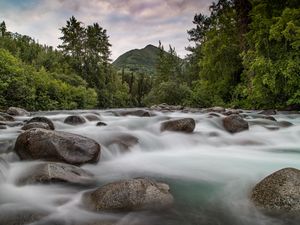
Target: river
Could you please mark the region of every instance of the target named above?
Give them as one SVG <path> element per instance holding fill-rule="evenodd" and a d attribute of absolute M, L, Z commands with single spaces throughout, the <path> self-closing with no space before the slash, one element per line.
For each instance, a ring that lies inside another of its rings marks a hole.
<path fill-rule="evenodd" d="M 295 125 L 289 127 L 276 129 L 277 123 L 273 121 L 261 118 L 255 111 L 243 111 L 250 126 L 249 130 L 232 135 L 223 129 L 221 118 L 210 116 L 206 113 L 190 113 L 174 112 L 162 113 L 157 111 L 155 117 L 116 116 L 109 110 L 94 110 L 92 111 L 68 111 L 38 112 L 33 116 L 46 116 L 53 121 L 57 130 L 78 134 L 91 138 L 100 143 L 121 134 L 130 134 L 138 138 L 138 143 L 125 153 L 116 145 L 112 145 L 108 148 L 102 146 L 100 161 L 96 164 L 86 164 L 81 167 L 95 175 L 97 182 L 96 186 L 101 186 L 110 182 L 129 178 L 142 177 L 149 177 L 169 184 L 171 192 L 175 200 L 174 207 L 170 210 L 158 212 L 106 213 L 92 213 L 80 205 L 81 195 L 89 189 L 63 184 L 34 184 L 22 186 L 18 186 L 16 182 L 25 170 L 37 162 L 20 161 L 12 149 L 13 144 L 20 132 L 20 126 L 0 130 L 0 157 L 2 158 L 0 166 L 0 211 L 4 217 L 12 212 L 19 216 L 25 210 L 47 212 L 47 216 L 31 224 L 36 225 L 54 224 L 65 225 L 76 223 L 84 225 L 93 220 L 107 221 L 112 218 L 119 225 L 147 224 L 164 225 L 267 225 L 300 224 L 300 221 L 274 218 L 263 214 L 253 206 L 249 199 L 250 191 L 261 179 L 278 170 L 287 167 L 300 168 L 300 114 L 279 113 L 273 117 L 278 121 L 288 121 Z M 168 118 L 188 118 L 196 119 L 196 127 L 193 133 L 189 134 L 173 132 L 160 132 L 160 123 Z M 96 126 L 96 121 L 77 126 L 73 126 L 63 123 L 64 119 L 71 114 L 83 114 L 93 112 L 101 114 L 101 120 L 109 126 Z M 19 120 L 25 120 L 29 117 L 18 117 Z M 0 224 L 5 225 L 1 220 L 0 213 Z"/>

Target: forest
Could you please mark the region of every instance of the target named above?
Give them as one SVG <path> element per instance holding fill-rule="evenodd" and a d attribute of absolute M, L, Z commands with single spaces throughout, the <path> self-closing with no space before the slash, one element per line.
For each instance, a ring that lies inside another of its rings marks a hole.
<path fill-rule="evenodd" d="M 210 15 L 198 13 L 191 20 L 191 28 L 188 32 L 190 45 L 185 48 L 190 52 L 183 60 L 177 54 L 175 48 L 170 45 L 167 50 L 160 41 L 155 73 L 139 71 L 117 70 L 112 64 L 109 37 L 109 32 L 97 23 L 85 26 L 73 16 L 67 21 L 65 26 L 61 28 L 61 44 L 56 48 L 38 43 L 31 37 L 8 31 L 4 20 L 0 25 L 0 108 L 6 108 L 10 106 L 23 107 L 30 110 L 79 109 L 129 107 L 142 107 L 162 103 L 195 107 L 221 106 L 250 109 L 270 108 L 283 109 L 300 109 L 300 8 L 298 0 L 219 0 L 212 3 L 209 9 Z"/>

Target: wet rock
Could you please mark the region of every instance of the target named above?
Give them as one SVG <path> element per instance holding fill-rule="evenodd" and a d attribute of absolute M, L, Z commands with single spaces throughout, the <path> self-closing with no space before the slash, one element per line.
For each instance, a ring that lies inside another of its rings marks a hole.
<path fill-rule="evenodd" d="M 231 133 L 235 133 L 243 131 L 250 129 L 249 128 L 248 122 L 244 120 L 241 116 L 233 114 L 233 115 L 228 116 L 223 119 L 223 125 L 226 130 Z"/>
<path fill-rule="evenodd" d="M 53 130 L 55 129 L 53 122 L 49 119 L 45 117 L 34 117 L 28 121 L 27 120 L 27 124 L 35 122 L 45 123 L 49 125 L 50 129 Z"/>
<path fill-rule="evenodd" d="M 28 130 L 34 128 L 40 128 L 48 130 L 51 130 L 50 126 L 46 123 L 40 122 L 33 122 L 26 124 L 20 129 L 24 130 Z"/>
<path fill-rule="evenodd" d="M 77 125 L 84 124 L 86 122 L 84 117 L 77 115 L 71 115 L 73 116 L 68 116 L 64 121 L 64 123 L 72 125 Z"/>
<path fill-rule="evenodd" d="M 265 178 L 254 187 L 251 194 L 251 198 L 255 205 L 260 208 L 270 212 L 275 211 L 294 212 L 300 212 L 300 170 L 292 168 L 284 168 L 272 174 Z"/>
<path fill-rule="evenodd" d="M 139 109 L 141 110 L 125 110 L 117 111 L 114 113 L 118 116 L 131 116 L 146 117 L 151 117 L 152 115 L 149 111 L 143 110 Z"/>
<path fill-rule="evenodd" d="M 225 108 L 217 106 L 215 107 L 213 107 L 205 109 L 202 110 L 203 113 L 215 112 L 216 113 L 224 113 L 226 111 Z"/>
<path fill-rule="evenodd" d="M 282 127 L 286 128 L 295 125 L 287 121 L 279 121 L 278 124 L 281 128 Z"/>
<path fill-rule="evenodd" d="M 98 126 L 107 126 L 107 124 L 103 122 L 99 122 L 95 125 Z"/>
<path fill-rule="evenodd" d="M 84 170 L 79 167 L 63 163 L 42 163 L 37 165 L 36 165 L 29 169 L 23 176 L 23 177 L 18 180 L 18 184 L 21 185 L 39 183 L 55 183 L 60 182 L 81 185 L 92 185 L 95 181 L 92 174 Z"/>
<path fill-rule="evenodd" d="M 262 116 L 261 118 L 273 121 L 278 121 L 272 116 Z"/>
<path fill-rule="evenodd" d="M 218 114 L 216 113 L 209 113 L 208 116 L 208 118 L 211 118 L 216 117 L 214 118 L 218 117 L 222 117 Z"/>
<path fill-rule="evenodd" d="M 258 113 L 258 114 L 269 115 L 276 115 L 277 113 L 277 111 L 272 109 L 267 109 L 269 110 L 264 110 Z"/>
<path fill-rule="evenodd" d="M 101 118 L 97 115 L 93 114 L 88 114 L 83 116 L 89 121 L 99 121 L 100 119 Z"/>
<path fill-rule="evenodd" d="M 6 113 L 0 112 L 0 121 L 15 121 L 14 117 L 13 117 L 10 115 Z"/>
<path fill-rule="evenodd" d="M 238 114 L 244 112 L 242 110 L 234 109 L 229 109 L 227 110 L 221 114 L 228 116 L 234 114 Z"/>
<path fill-rule="evenodd" d="M 108 184 L 93 191 L 88 192 L 84 194 L 82 199 L 85 206 L 91 210 L 98 211 L 126 211 L 157 209 L 156 210 L 167 208 L 171 206 L 173 202 L 173 196 L 170 194 L 168 185 L 163 183 L 158 183 L 149 179 L 143 178 L 136 179 L 120 181 Z"/>
<path fill-rule="evenodd" d="M 94 163 L 98 161 L 100 156 L 100 145 L 93 140 L 79 135 L 63 132 L 42 129 L 38 128 L 34 128 L 26 131 L 24 133 L 20 134 L 16 141 L 15 147 L 14 149 L 21 159 L 26 160 L 30 160 L 39 159 L 49 161 L 59 162 L 63 162 L 71 164 L 78 165 L 86 163 Z"/>
<path fill-rule="evenodd" d="M 109 148 L 109 147 L 113 145 L 117 145 L 122 151 L 127 151 L 134 146 L 139 142 L 138 138 L 132 135 L 128 134 L 122 134 L 114 136 L 112 138 L 105 141 L 103 141 L 103 145 L 104 145 Z"/>
<path fill-rule="evenodd" d="M 186 118 L 182 119 L 179 119 L 166 121 L 161 124 L 161 129 L 159 129 L 163 132 L 164 131 L 175 131 L 180 132 L 191 133 L 194 131 L 195 127 L 196 124 L 194 119 L 190 118 Z"/>
<path fill-rule="evenodd" d="M 25 124 L 21 121 L 7 121 L 6 124 L 8 127 L 16 127 L 24 125 Z"/>
<path fill-rule="evenodd" d="M 7 114 L 14 116 L 30 116 L 30 113 L 24 109 L 16 107 L 10 107 L 9 109 L 8 107 Z"/>
<path fill-rule="evenodd" d="M 7 129 L 6 125 L 4 124 L 0 124 L 0 130 Z"/>
<path fill-rule="evenodd" d="M 14 140 L 0 140 L 0 153 L 5 153 L 13 151 L 14 147 Z"/>

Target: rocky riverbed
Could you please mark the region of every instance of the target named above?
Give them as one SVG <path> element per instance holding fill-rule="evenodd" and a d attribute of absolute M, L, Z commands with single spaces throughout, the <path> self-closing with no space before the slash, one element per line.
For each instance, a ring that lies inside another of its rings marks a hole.
<path fill-rule="evenodd" d="M 129 109 L 72 111 L 30 112 L 23 109 L 13 107 L 0 114 L 0 225 L 151 225 L 216 225 L 269 225 L 300 224 L 300 199 L 300 116 L 299 112 L 279 112 L 275 110 L 253 111 L 240 110 L 217 107 L 206 109 L 194 109 L 163 104 L 146 109 Z"/>

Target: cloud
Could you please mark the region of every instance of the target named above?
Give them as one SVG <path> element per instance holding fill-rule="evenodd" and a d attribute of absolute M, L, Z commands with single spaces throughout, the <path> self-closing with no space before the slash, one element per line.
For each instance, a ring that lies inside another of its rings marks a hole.
<path fill-rule="evenodd" d="M 107 30 L 112 44 L 112 58 L 114 59 L 121 54 L 131 49 L 144 47 L 148 44 L 152 44 L 157 45 L 160 39 L 164 44 L 175 46 L 179 55 L 183 56 L 187 53 L 184 50 L 188 43 L 186 31 L 193 27 L 192 21 L 195 13 L 207 13 L 212 0 L 90 0 L 88 1 L 82 0 L 0 0 L 0 20 L 5 20 L 9 30 L 28 35 L 33 37 L 41 43 L 56 46 L 60 43 L 59 38 L 61 34 L 59 30 L 72 15 L 87 25 L 92 23 L 97 22 Z"/>

